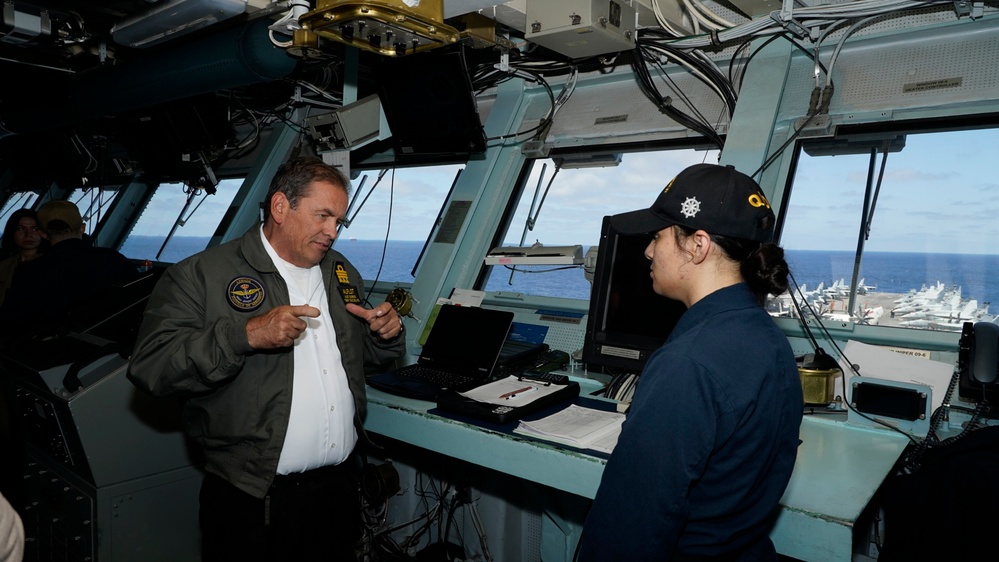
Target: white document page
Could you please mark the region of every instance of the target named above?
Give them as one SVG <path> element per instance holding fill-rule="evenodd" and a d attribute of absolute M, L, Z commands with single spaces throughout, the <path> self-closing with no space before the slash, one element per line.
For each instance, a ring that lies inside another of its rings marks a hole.
<path fill-rule="evenodd" d="M 450 296 L 448 304 L 454 304 L 464 306 L 480 306 L 484 299 L 485 292 L 475 290 L 455 288 Z"/>
<path fill-rule="evenodd" d="M 942 405 L 955 365 L 938 361 L 917 358 L 898 353 L 881 347 L 862 343 L 850 339 L 844 349 L 845 358 L 859 366 L 860 375 L 868 377 L 929 386 L 932 392 L 932 412 Z M 857 376 L 841 357 L 840 366 L 843 371 L 847 388 L 850 388 L 852 377 Z"/>
<path fill-rule="evenodd" d="M 513 375 L 460 393 L 464 397 L 477 401 L 504 406 L 517 407 L 529 404 L 540 398 L 553 394 L 565 388 L 565 385 L 543 383 L 535 381 L 519 380 L 517 376 Z"/>
<path fill-rule="evenodd" d="M 529 422 L 521 421 L 514 432 L 559 442 L 582 448 L 588 448 L 610 453 L 617 441 L 625 415 L 617 412 L 611 412 L 586 408 L 574 404 L 562 410 L 539 420 Z"/>

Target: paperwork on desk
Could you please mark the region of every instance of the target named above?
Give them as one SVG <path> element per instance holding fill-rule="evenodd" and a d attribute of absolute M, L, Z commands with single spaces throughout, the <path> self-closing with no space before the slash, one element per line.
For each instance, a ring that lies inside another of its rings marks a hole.
<path fill-rule="evenodd" d="M 845 376 L 846 388 L 850 388 L 852 377 L 857 376 L 850 367 L 850 363 L 858 365 L 860 375 L 899 382 L 925 385 L 930 387 L 932 399 L 932 412 L 941 406 L 945 397 L 954 369 L 952 364 L 905 355 L 886 348 L 849 340 L 840 359 L 840 366 Z"/>
<path fill-rule="evenodd" d="M 590 449 L 610 454 L 618 440 L 625 415 L 620 413 L 586 408 L 574 404 L 562 410 L 539 420 L 527 422 L 521 421 L 513 432 L 565 444 L 578 448 Z"/>
<path fill-rule="evenodd" d="M 516 376 L 511 376 L 459 393 L 465 397 L 480 402 L 503 406 L 507 406 L 515 408 L 529 404 L 543 397 L 553 394 L 566 387 L 563 385 L 549 384 L 538 382 L 521 380 Z"/>

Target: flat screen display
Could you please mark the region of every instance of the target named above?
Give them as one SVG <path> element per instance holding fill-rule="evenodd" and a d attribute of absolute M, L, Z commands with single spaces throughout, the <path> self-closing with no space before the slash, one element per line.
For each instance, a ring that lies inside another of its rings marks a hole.
<path fill-rule="evenodd" d="M 373 66 L 379 96 L 392 136 L 392 142 L 398 157 L 420 155 L 481 153 L 485 150 L 485 136 L 478 112 L 462 50 L 447 50 L 438 52 L 421 53 L 395 59 L 379 59 Z"/>
<path fill-rule="evenodd" d="M 650 262 L 643 254 L 651 239 L 651 234 L 623 235 L 614 229 L 608 217 L 604 217 L 592 286 L 589 312 L 584 342 L 583 359 L 588 365 L 631 372 L 641 372 L 649 355 L 664 343 L 686 308 L 681 302 L 658 295 L 654 292 L 650 275 Z"/>

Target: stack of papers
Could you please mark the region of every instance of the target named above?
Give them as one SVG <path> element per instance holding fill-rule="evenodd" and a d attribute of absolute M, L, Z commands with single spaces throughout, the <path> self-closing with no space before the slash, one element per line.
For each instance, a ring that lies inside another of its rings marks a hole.
<path fill-rule="evenodd" d="M 582 407 L 574 404 L 558 412 L 539 420 L 527 422 L 522 421 L 513 432 L 560 443 L 583 449 L 590 449 L 610 454 L 618 440 L 625 415 L 617 412 L 603 411 Z"/>

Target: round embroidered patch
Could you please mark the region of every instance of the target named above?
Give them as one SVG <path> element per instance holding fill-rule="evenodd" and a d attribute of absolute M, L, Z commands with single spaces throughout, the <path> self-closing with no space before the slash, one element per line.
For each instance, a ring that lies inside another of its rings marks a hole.
<path fill-rule="evenodd" d="M 266 294 L 263 285 L 258 281 L 250 277 L 241 276 L 234 279 L 229 283 L 227 290 L 227 295 L 230 306 L 239 311 L 249 312 L 255 310 L 261 306 L 264 301 Z"/>

